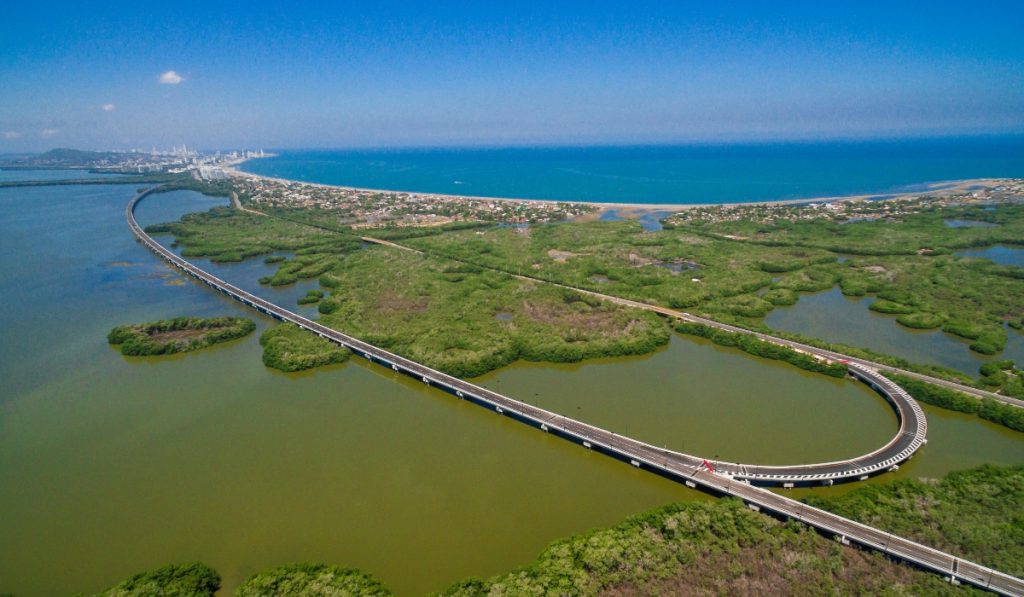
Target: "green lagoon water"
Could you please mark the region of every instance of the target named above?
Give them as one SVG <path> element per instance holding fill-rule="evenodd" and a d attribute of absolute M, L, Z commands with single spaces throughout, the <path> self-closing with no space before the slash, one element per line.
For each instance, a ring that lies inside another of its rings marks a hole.
<path fill-rule="evenodd" d="M 0 228 L 6 252 L 0 266 L 4 339 L 0 350 L 0 589 L 23 596 L 68 594 L 101 589 L 139 571 L 175 561 L 203 560 L 222 572 L 228 590 L 253 571 L 291 561 L 316 560 L 364 568 L 402 595 L 423 594 L 470 575 L 488 576 L 528 562 L 549 542 L 676 500 L 711 498 L 514 422 L 359 359 L 314 372 L 286 376 L 263 367 L 256 335 L 196 353 L 162 358 L 125 358 L 106 344 L 105 333 L 116 324 L 181 315 L 248 315 L 264 330 L 271 322 L 176 274 L 132 239 L 122 215 L 133 188 L 108 186 L 0 189 Z M 518 364 L 484 377 L 480 382 L 521 398 L 664 445 L 722 458 L 777 462 L 817 460 L 854 455 L 880 445 L 895 431 L 895 418 L 881 399 L 856 383 L 819 377 L 708 344 L 678 338 L 652 356 L 569 365 Z M 1024 463 L 1024 436 L 972 418 L 928 408 L 931 441 L 911 463 L 876 483 L 906 476 L 934 475 L 985 462 Z M 177 192 L 146 199 L 137 212 L 143 225 L 223 203 L 193 193 Z M 260 259 L 205 268 L 289 307 L 305 288 L 263 289 L 254 281 L 268 269 Z"/>
<path fill-rule="evenodd" d="M 803 334 L 832 342 L 873 349 L 879 352 L 904 358 L 912 362 L 945 366 L 958 370 L 972 376 L 978 376 L 980 365 L 993 360 L 1011 359 L 1024 366 L 1024 333 L 1007 326 L 1008 341 L 1005 349 L 996 355 L 986 356 L 970 350 L 970 341 L 938 330 L 918 330 L 899 325 L 894 315 L 880 314 L 868 308 L 874 297 L 845 297 L 837 286 L 824 292 L 802 294 L 796 305 L 776 307 L 765 318 L 765 323 L 775 329 Z M 1000 247 L 992 247 L 987 249 L 972 251 L 972 256 L 991 258 L 1006 256 L 1009 249 L 993 254 Z"/>

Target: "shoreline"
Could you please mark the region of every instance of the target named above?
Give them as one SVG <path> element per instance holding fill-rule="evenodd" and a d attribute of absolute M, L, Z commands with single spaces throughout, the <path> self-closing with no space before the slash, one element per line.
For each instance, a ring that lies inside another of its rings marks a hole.
<path fill-rule="evenodd" d="M 924 190 L 895 193 L 878 192 L 847 195 L 771 200 L 761 200 L 721 203 L 654 204 L 621 202 L 612 203 L 604 202 L 462 195 L 389 189 L 381 189 L 310 182 L 269 176 L 251 173 L 238 168 L 255 157 L 231 162 L 221 167 L 225 172 L 234 177 L 265 180 L 283 184 L 299 184 L 322 188 L 358 192 L 404 194 L 427 198 L 467 201 L 504 201 L 538 203 L 550 205 L 565 204 L 583 205 L 600 208 L 600 213 L 616 209 L 621 217 L 632 218 L 655 212 L 670 211 L 675 213 L 692 209 L 722 207 L 778 206 L 817 203 L 832 203 L 875 200 L 882 201 L 896 200 L 917 197 L 960 193 L 968 191 L 968 187 L 982 186 L 990 188 L 1004 183 L 1013 178 L 978 178 L 918 183 Z"/>

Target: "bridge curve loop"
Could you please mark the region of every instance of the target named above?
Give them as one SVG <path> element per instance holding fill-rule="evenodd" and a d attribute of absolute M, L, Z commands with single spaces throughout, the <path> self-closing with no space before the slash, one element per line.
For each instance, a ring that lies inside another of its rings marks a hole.
<path fill-rule="evenodd" d="M 126 207 L 126 218 L 132 232 L 144 245 L 173 266 L 220 292 L 258 311 L 282 321 L 289 322 L 352 350 L 355 354 L 504 415 L 639 466 L 644 463 L 666 469 L 696 471 L 713 468 L 714 472 L 749 484 L 765 486 L 830 485 L 838 482 L 860 480 L 895 469 L 926 443 L 927 423 L 921 408 L 907 392 L 877 371 L 858 363 L 848 363 L 849 373 L 882 395 L 892 407 L 900 422 L 899 431 L 887 444 L 868 454 L 849 459 L 815 464 L 772 466 L 717 461 L 710 463 L 704 458 L 651 445 L 514 399 L 431 368 L 327 327 L 245 291 L 203 270 L 161 245 L 139 226 L 134 215 L 135 207 L 153 190 L 146 190 L 135 196 Z"/>

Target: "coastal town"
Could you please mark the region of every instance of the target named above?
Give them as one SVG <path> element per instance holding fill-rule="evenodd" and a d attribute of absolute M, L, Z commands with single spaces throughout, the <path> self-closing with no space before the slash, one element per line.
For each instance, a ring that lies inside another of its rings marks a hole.
<path fill-rule="evenodd" d="M 716 223 L 741 221 L 769 224 L 785 221 L 794 222 L 825 219 L 840 223 L 879 220 L 896 220 L 926 209 L 975 205 L 984 206 L 1024 202 L 1024 179 L 986 179 L 946 185 L 920 192 L 881 196 L 870 196 L 789 202 L 699 206 L 680 210 L 665 220 L 668 226 L 701 223 Z"/>
<path fill-rule="evenodd" d="M 255 210 L 278 209 L 308 209 L 330 211 L 336 222 L 356 228 L 368 228 L 386 225 L 405 226 L 435 226 L 461 222 L 481 221 L 514 224 L 540 223 L 568 220 L 599 211 L 599 207 L 594 204 L 510 199 L 494 199 L 406 192 L 370 190 L 287 181 L 257 176 L 227 168 L 233 186 L 243 204 Z"/>
<path fill-rule="evenodd" d="M 74 168 L 98 173 L 181 176 L 202 183 L 228 185 L 241 206 L 258 211 L 281 209 L 313 209 L 337 224 L 359 230 L 384 226 L 401 227 L 441 226 L 461 223 L 486 222 L 521 225 L 595 218 L 614 209 L 616 218 L 670 214 L 660 219 L 666 227 L 743 221 L 767 224 L 825 219 L 840 223 L 877 220 L 895 220 L 925 209 L 971 205 L 993 205 L 1024 202 L 1024 179 L 983 179 L 937 184 L 920 191 L 891 194 L 770 202 L 698 205 L 657 206 L 649 210 L 634 204 L 623 210 L 609 204 L 468 196 L 369 189 L 309 183 L 261 176 L 240 170 L 239 166 L 249 160 L 275 156 L 260 149 L 201 152 L 182 145 L 163 150 L 116 152 L 93 152 L 59 148 L 40 155 L 0 164 L 1 169 L 52 168 Z"/>
<path fill-rule="evenodd" d="M 245 160 L 273 156 L 261 150 L 200 151 L 183 144 L 164 149 L 152 148 L 148 151 L 139 149 L 124 151 L 93 151 L 64 148 L 56 148 L 44 153 L 11 158 L 0 161 L 0 170 L 79 170 L 105 174 L 176 174 L 191 173 L 198 177 L 214 179 L 227 177 L 222 167 L 229 164 L 236 164 Z"/>
<path fill-rule="evenodd" d="M 894 220 L 926 209 L 970 205 L 993 205 L 1024 201 L 1024 179 L 989 179 L 949 184 L 917 193 L 781 202 L 698 205 L 660 206 L 650 209 L 635 205 L 621 211 L 618 206 L 584 202 L 564 202 L 478 197 L 363 189 L 298 182 L 258 176 L 237 170 L 234 166 L 245 160 L 239 159 L 210 175 L 204 169 L 195 172 L 205 180 L 229 179 L 243 204 L 253 209 L 310 209 L 330 212 L 336 222 L 357 229 L 385 226 L 436 226 L 461 222 L 493 222 L 511 224 L 530 224 L 595 218 L 613 209 L 616 217 L 639 217 L 655 212 L 673 212 L 662 220 L 668 227 L 699 222 L 716 223 L 741 220 L 766 224 L 781 221 L 793 222 L 826 219 L 840 223 L 875 220 Z"/>

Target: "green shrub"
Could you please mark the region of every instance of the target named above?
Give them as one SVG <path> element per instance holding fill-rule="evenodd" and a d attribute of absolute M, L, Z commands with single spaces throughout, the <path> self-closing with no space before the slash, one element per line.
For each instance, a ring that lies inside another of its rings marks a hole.
<path fill-rule="evenodd" d="M 236 317 L 201 318 L 187 317 L 179 317 L 171 320 L 162 320 L 138 324 L 117 326 L 108 333 L 108 342 L 113 345 L 120 345 L 121 353 L 128 356 L 151 356 L 191 351 L 242 337 L 254 331 L 256 326 L 252 320 Z"/>
<path fill-rule="evenodd" d="M 779 345 L 761 340 L 753 335 L 723 331 L 700 324 L 684 322 L 678 322 L 675 326 L 676 331 L 709 339 L 719 345 L 734 347 L 753 355 L 771 359 L 784 361 L 806 370 L 840 378 L 845 376 L 847 372 L 847 366 L 841 363 L 831 363 L 819 360 L 810 355 Z"/>
<path fill-rule="evenodd" d="M 1014 430 L 1024 432 L 1024 408 L 1014 406 L 1000 402 L 990 398 L 983 398 L 978 411 L 978 416 L 982 418 L 1005 426 Z"/>
<path fill-rule="evenodd" d="M 803 499 L 806 503 L 948 552 L 954 553 L 1009 574 L 1019 576 L 1024 573 L 1024 526 L 1020 517 L 1024 508 L 1024 466 L 997 467 L 986 465 L 974 469 L 952 472 L 941 480 L 908 478 L 877 484 L 865 484 L 841 496 L 814 496 Z"/>
<path fill-rule="evenodd" d="M 221 579 L 217 572 L 203 563 L 196 562 L 187 564 L 175 564 L 164 566 L 155 570 L 138 574 L 96 595 L 95 597 L 212 597 L 220 588 Z"/>
<path fill-rule="evenodd" d="M 931 384 L 908 377 L 892 373 L 886 373 L 886 376 L 899 385 L 918 401 L 948 409 L 966 413 L 977 413 L 979 408 L 979 400 L 960 392 Z"/>
<path fill-rule="evenodd" d="M 310 595 L 325 597 L 385 597 L 393 595 L 379 580 L 357 569 L 309 563 L 301 563 L 282 566 L 260 572 L 250 577 L 235 590 L 236 597 L 303 597 Z"/>
<path fill-rule="evenodd" d="M 943 331 L 952 334 L 968 339 L 975 340 L 981 336 L 985 328 L 981 325 L 960 320 L 949 320 L 943 326 Z"/>
<path fill-rule="evenodd" d="M 776 288 L 770 290 L 763 295 L 763 299 L 777 306 L 787 306 L 796 304 L 799 298 L 798 294 L 792 290 L 780 288 Z"/>
<path fill-rule="evenodd" d="M 340 303 L 335 300 L 325 300 L 320 302 L 318 306 L 318 312 L 322 314 L 331 314 L 337 311 L 340 307 Z"/>
<path fill-rule="evenodd" d="M 880 299 L 873 302 L 869 305 L 869 309 L 880 313 L 889 314 L 909 314 L 914 312 L 915 308 L 905 305 L 897 303 L 884 299 Z"/>
<path fill-rule="evenodd" d="M 897 318 L 897 322 L 901 325 L 915 329 L 935 329 L 942 325 L 944 319 L 940 316 L 932 313 L 918 311 L 911 313 L 901 315 Z"/>
<path fill-rule="evenodd" d="M 998 327 L 997 328 L 987 327 L 970 346 L 971 350 L 988 355 L 996 354 L 1004 349 L 1008 340 L 1008 336 L 1004 328 Z"/>
<path fill-rule="evenodd" d="M 278 325 L 265 331 L 260 338 L 260 343 L 263 348 L 262 360 L 265 365 L 286 372 L 294 372 L 325 365 L 345 362 L 351 355 L 351 350 L 337 345 L 293 324 L 287 323 Z"/>
<path fill-rule="evenodd" d="M 487 579 L 469 578 L 453 584 L 440 593 L 447 597 L 516 596 L 659 595 L 683 594 L 706 595 L 754 594 L 752 587 L 785 587 L 785 593 L 794 595 L 885 594 L 895 586 L 909 594 L 940 594 L 951 589 L 937 574 L 908 570 L 901 565 L 851 549 L 845 549 L 796 522 L 784 523 L 753 512 L 736 499 L 723 499 L 712 502 L 694 501 L 672 504 L 632 517 L 619 524 L 553 542 L 542 551 L 533 562 L 517 570 Z"/>
<path fill-rule="evenodd" d="M 330 289 L 336 288 L 340 285 L 341 281 L 338 277 L 332 274 L 326 273 L 319 278 L 319 283 L 322 287 Z"/>
<path fill-rule="evenodd" d="M 298 281 L 298 274 L 280 270 L 266 280 L 272 286 L 284 286 L 293 284 Z"/>
<path fill-rule="evenodd" d="M 305 296 L 299 298 L 296 302 L 300 305 L 314 304 L 320 302 L 324 295 L 324 291 L 317 289 L 312 289 L 307 292 Z"/>
<path fill-rule="evenodd" d="M 980 370 L 981 375 L 986 376 L 990 376 L 995 375 L 1005 370 L 1013 370 L 1014 366 L 1014 360 L 1005 359 L 1007 360 L 993 361 L 981 365 Z"/>

